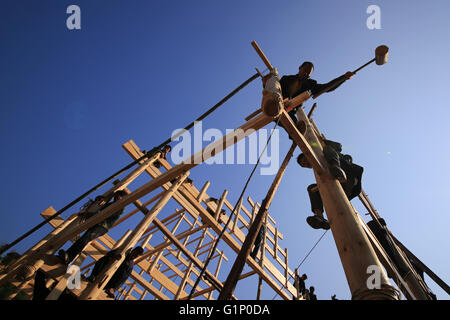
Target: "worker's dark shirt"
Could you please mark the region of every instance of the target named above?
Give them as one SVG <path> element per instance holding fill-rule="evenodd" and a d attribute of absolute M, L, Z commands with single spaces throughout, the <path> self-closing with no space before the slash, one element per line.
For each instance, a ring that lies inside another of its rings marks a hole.
<path fill-rule="evenodd" d="M 305 294 L 306 292 L 306 288 L 305 283 L 303 279 L 299 277 L 298 279 L 299 283 L 299 290 L 301 294 Z"/>
<path fill-rule="evenodd" d="M 128 254 L 117 270 L 111 278 L 105 287 L 106 290 L 112 288 L 115 290 L 119 289 L 123 284 L 130 276 L 132 272 L 134 265 L 134 260 L 130 259 Z M 107 254 L 97 261 L 94 267 L 92 274 L 97 277 L 101 273 L 103 268 L 113 259 L 117 252 L 117 250 L 111 250 Z"/>
<path fill-rule="evenodd" d="M 361 182 L 363 171 L 363 167 L 356 164 L 350 162 L 340 157 L 340 165 L 343 170 L 346 174 L 347 180 L 342 186 L 349 200 L 351 200 L 359 195 L 361 191 Z"/>
<path fill-rule="evenodd" d="M 309 300 L 317 300 L 317 296 L 313 293 L 309 293 Z"/>
<path fill-rule="evenodd" d="M 325 139 L 324 141 L 325 145 L 324 152 L 325 157 L 328 162 L 337 162 L 345 173 L 348 180 L 345 183 L 341 184 L 349 200 L 351 200 L 360 194 L 361 190 L 361 182 L 363 171 L 363 167 L 346 160 L 343 154 L 341 153 L 342 149 L 342 145 L 338 142 L 333 141 Z"/>
<path fill-rule="evenodd" d="M 281 78 L 280 83 L 281 86 L 283 99 L 287 98 L 291 99 L 300 94 L 306 91 L 311 91 L 312 95 L 314 95 L 321 92 L 321 91 L 334 84 L 338 84 L 337 86 L 327 91 L 328 92 L 333 91 L 341 85 L 346 79 L 344 75 L 337 78 L 325 84 L 318 84 L 316 80 L 309 78 L 302 81 L 299 80 L 297 75 L 286 75 Z M 296 122 L 296 116 L 295 118 L 296 111 L 303 105 L 299 105 L 288 113 Z"/>
<path fill-rule="evenodd" d="M 122 208 L 106 219 L 100 223 L 98 224 L 108 230 L 109 230 L 124 212 L 124 210 L 126 209 Z M 107 207 L 113 203 L 110 203 L 106 205 L 105 206 L 102 210 L 103 210 Z"/>
<path fill-rule="evenodd" d="M 127 256 L 105 287 L 105 289 L 113 288 L 114 290 L 118 290 L 123 284 L 130 276 L 133 270 L 134 265 L 134 261 Z"/>

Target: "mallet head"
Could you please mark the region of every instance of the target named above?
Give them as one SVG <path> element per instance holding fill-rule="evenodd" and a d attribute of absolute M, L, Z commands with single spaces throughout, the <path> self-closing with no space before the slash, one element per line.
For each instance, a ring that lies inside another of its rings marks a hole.
<path fill-rule="evenodd" d="M 386 63 L 388 61 L 388 57 L 389 49 L 387 46 L 383 45 L 376 47 L 375 54 L 376 64 L 378 65 L 382 65 Z"/>

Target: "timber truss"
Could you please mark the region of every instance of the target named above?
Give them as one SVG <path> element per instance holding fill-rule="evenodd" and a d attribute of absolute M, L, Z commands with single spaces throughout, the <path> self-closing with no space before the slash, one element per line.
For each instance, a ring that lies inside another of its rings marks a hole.
<path fill-rule="evenodd" d="M 96 261 L 112 249 L 116 249 L 122 258 L 109 263 L 90 285 L 82 278 L 80 287 L 70 291 L 82 300 L 107 299 L 102 289 L 123 260 L 126 252 L 137 245 L 144 247 L 144 254 L 136 260 L 136 265 L 130 277 L 119 291 L 117 299 L 159 299 L 163 300 L 188 299 L 190 290 L 195 286 L 191 299 L 237 299 L 233 292 L 237 281 L 254 275 L 259 277 L 258 299 L 262 280 L 283 299 L 302 299 L 295 281 L 297 271 L 288 267 L 288 250 L 279 246 L 283 236 L 276 226 L 276 221 L 268 214 L 268 209 L 292 153 L 297 146 L 311 164 L 353 299 L 399 299 L 399 290 L 409 299 L 430 299 L 430 291 L 411 263 L 412 260 L 446 291 L 450 292 L 449 287 L 394 237 L 387 228 L 380 223 L 381 219 L 363 190 L 359 198 L 392 245 L 390 255 L 349 201 L 341 186 L 330 173 L 323 152 L 323 138 L 313 120 L 300 108 L 297 113 L 299 123 L 295 124 L 287 113 L 311 97 L 311 92 L 304 92 L 290 100 L 282 100 L 277 72 L 256 44 L 252 44 L 270 71 L 263 93 L 262 107 L 247 118 L 244 124 L 232 132 L 208 145 L 205 149 L 173 167 L 158 154 L 146 156 L 132 140 L 122 146 L 133 160 L 140 159 L 139 166 L 102 195 L 109 198 L 115 191 L 122 190 L 128 194 L 89 218 L 74 214 L 65 220 L 60 217 L 49 221 L 54 230 L 27 251 L 0 276 L 0 284 L 11 283 L 16 289 L 11 298 L 20 290 L 31 295 L 35 273 L 40 268 L 54 284 L 48 300 L 58 299 L 73 276 L 54 254 L 68 241 L 74 241 L 80 234 L 109 217 L 122 208 L 133 208 L 114 224 L 130 229 L 115 240 L 109 233 L 91 242 L 72 264 L 80 269 L 82 274 L 87 275 Z M 248 197 L 248 209 L 241 197 L 235 209 L 227 199 L 226 189 L 215 203 L 207 193 L 210 181 L 197 190 L 192 180 L 187 179 L 191 169 L 274 121 L 280 121 L 294 141 L 266 197 L 260 204 Z M 238 255 L 226 281 L 220 280 L 220 267 L 231 259 L 225 255 L 225 247 Z M 256 259 L 250 257 L 249 252 L 258 231 L 265 222 L 266 232 Z M 368 267 L 379 266 L 381 287 L 372 289 L 367 287 Z M 214 263 L 199 277 L 207 256 L 211 256 Z M 53 215 L 56 211 L 51 206 L 40 214 L 45 218 Z M 221 246 L 214 248 L 217 236 L 223 232 Z M 245 262 L 251 271 L 241 274 Z M 154 164 L 156 160 L 162 165 L 158 169 Z M 395 288 L 388 278 L 399 288 Z"/>

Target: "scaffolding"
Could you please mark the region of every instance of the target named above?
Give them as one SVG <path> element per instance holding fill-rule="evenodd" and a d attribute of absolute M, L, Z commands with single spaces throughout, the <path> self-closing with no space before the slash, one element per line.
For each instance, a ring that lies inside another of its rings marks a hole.
<path fill-rule="evenodd" d="M 288 249 L 280 246 L 284 237 L 269 212 L 269 207 L 294 150 L 298 147 L 312 166 L 314 173 L 353 299 L 399 299 L 399 290 L 409 299 L 430 299 L 430 290 L 414 269 L 410 261 L 412 254 L 382 225 L 408 273 L 404 275 L 399 272 L 398 261 L 394 261 L 349 201 L 338 181 L 331 175 L 322 151 L 323 138 L 312 118 L 312 112 L 307 116 L 301 107 L 297 113 L 299 123 L 295 124 L 287 113 L 311 98 L 311 92 L 305 92 L 290 100 L 282 100 L 277 72 L 256 43 L 252 44 L 270 71 L 263 93 L 262 107 L 251 114 L 243 125 L 177 165 L 171 166 L 159 153 L 148 155 L 132 140 L 122 144 L 123 148 L 138 166 L 102 195 L 110 199 L 115 191 L 123 190 L 127 195 L 92 216 L 74 214 L 66 219 L 57 217 L 47 221 L 55 229 L 28 250 L 1 275 L 0 284 L 11 283 L 16 289 L 9 299 L 22 290 L 31 298 L 36 270 L 40 269 L 47 275 L 49 286 L 53 284 L 53 288 L 47 299 L 56 301 L 66 289 L 75 269 L 82 273 L 80 287 L 68 290 L 71 294 L 82 300 L 109 299 L 102 290 L 122 262 L 126 253 L 138 244 L 144 248 L 144 254 L 136 259 L 131 276 L 118 291 L 116 299 L 131 300 L 237 299 L 234 290 L 238 281 L 254 275 L 259 277 L 257 299 L 260 298 L 262 281 L 284 300 L 303 300 L 297 281 L 299 271 L 289 268 Z M 225 189 L 216 203 L 207 192 L 211 182 L 206 182 L 199 190 L 188 177 L 191 169 L 274 121 L 280 122 L 292 138 L 293 143 L 284 160 L 265 199 L 260 204 L 249 196 L 245 205 L 242 196 L 235 207 L 227 197 L 229 191 Z M 108 233 L 90 242 L 68 270 L 54 253 L 68 241 L 75 241 L 80 234 L 111 216 L 118 210 L 129 206 L 133 208 L 114 224 L 113 228 L 120 225 L 129 229 L 115 241 Z M 96 261 L 113 249 L 121 253 L 121 258 L 108 264 L 92 284 L 86 278 Z M 219 273 L 224 263 L 231 262 L 224 252 L 226 247 L 238 255 L 225 282 L 219 279 Z M 248 254 L 263 223 L 266 227 L 261 249 L 255 259 Z M 371 265 L 380 269 L 380 287 L 367 288 L 368 269 Z M 373 219 L 379 224 L 380 217 L 363 190 L 359 197 Z M 40 214 L 45 219 L 55 216 L 56 211 L 51 206 Z M 435 275 L 434 280 L 447 291 L 446 284 Z M 215 247 L 218 235 L 222 235 L 222 246 Z M 244 265 L 248 265 L 252 271 L 242 274 Z M 392 279 L 399 289 L 394 287 L 388 278 Z M 158 160 L 160 167 L 154 165 Z M 137 224 L 132 219 L 140 220 Z"/>

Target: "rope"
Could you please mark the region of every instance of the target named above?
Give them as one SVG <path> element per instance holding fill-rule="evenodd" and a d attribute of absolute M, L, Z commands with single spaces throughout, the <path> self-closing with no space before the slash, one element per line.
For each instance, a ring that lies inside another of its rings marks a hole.
<path fill-rule="evenodd" d="M 306 255 L 297 267 L 298 270 L 303 263 L 305 261 L 315 248 L 325 235 L 326 234 L 328 230 L 326 230 L 314 245 Z M 272 299 L 273 300 L 275 299 L 278 294 L 277 292 Z M 292 275 L 290 275 L 288 279 L 288 282 L 292 277 Z"/>
<path fill-rule="evenodd" d="M 220 240 L 225 232 L 228 226 L 231 221 L 236 208 L 243 197 L 248 185 L 252 178 L 254 173 L 256 170 L 260 162 L 260 160 L 265 151 L 278 124 L 280 119 L 279 116 L 266 143 L 263 150 L 259 156 L 257 162 L 252 170 L 250 175 L 247 180 L 243 189 L 232 211 L 228 220 L 215 242 L 214 246 L 205 262 L 204 266 L 201 271 L 194 284 L 188 297 L 188 300 L 190 300 L 196 289 L 214 253 Z"/>
<path fill-rule="evenodd" d="M 183 129 L 178 132 L 175 136 L 171 137 L 136 160 L 132 162 L 98 184 L 77 198 L 33 228 L 9 244 L 3 246 L 0 250 L 0 255 L 2 254 L 27 237 L 58 216 L 87 196 L 121 174 L 148 157 L 150 157 L 158 151 L 162 147 L 181 135 L 194 126 L 195 122 L 203 120 L 205 118 L 233 96 L 239 91 L 259 76 L 257 72 L 235 89 L 211 108 Z"/>

